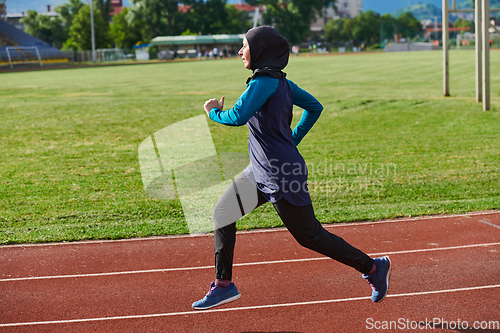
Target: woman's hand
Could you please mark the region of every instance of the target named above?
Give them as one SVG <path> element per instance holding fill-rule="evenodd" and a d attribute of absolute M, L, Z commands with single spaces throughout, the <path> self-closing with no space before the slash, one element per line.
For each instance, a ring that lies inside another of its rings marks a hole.
<path fill-rule="evenodd" d="M 215 98 L 207 100 L 204 105 L 205 112 L 209 115 L 211 109 L 213 108 L 217 108 L 221 110 L 223 110 L 224 101 L 225 97 L 223 96 L 219 101 Z"/>

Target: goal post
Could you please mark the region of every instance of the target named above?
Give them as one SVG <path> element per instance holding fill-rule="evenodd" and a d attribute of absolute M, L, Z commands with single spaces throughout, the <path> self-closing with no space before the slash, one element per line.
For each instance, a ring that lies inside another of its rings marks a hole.
<path fill-rule="evenodd" d="M 15 68 L 13 66 L 16 61 L 16 60 L 24 63 L 29 62 L 38 62 L 42 68 L 44 66 L 43 65 L 38 47 L 36 46 L 8 46 L 7 48 L 6 46 L 6 51 L 9 62 L 11 68 Z M 14 58 L 11 54 L 11 50 L 20 52 L 24 55 L 22 57 L 18 56 Z M 25 50 L 34 50 L 34 52 L 36 56 L 36 58 L 28 53 L 29 52 L 22 52 Z"/>
<path fill-rule="evenodd" d="M 482 41 L 482 18 L 481 1 L 476 1 L 475 6 L 475 59 L 476 67 L 475 65 L 476 71 L 476 102 L 482 102 Z"/>
<path fill-rule="evenodd" d="M 450 12 L 460 12 L 462 13 L 471 12 L 475 13 L 475 34 L 476 38 L 475 42 L 476 72 L 476 102 L 482 102 L 484 111 L 490 110 L 490 73 L 489 44 L 490 12 L 499 12 L 500 8 L 490 8 L 490 0 L 474 0 L 475 9 L 456 9 L 456 0 L 452 0 L 452 7 L 450 11 L 449 6 L 449 0 L 443 0 L 442 6 L 443 20 L 443 25 L 442 29 L 443 35 L 443 77 L 444 95 L 449 97 L 449 53 L 448 16 Z"/>
<path fill-rule="evenodd" d="M 482 16 L 482 32 L 483 36 L 482 41 L 482 87 L 483 109 L 485 111 L 490 110 L 490 68 L 489 49 L 490 47 L 489 42 L 490 38 L 489 29 L 490 23 L 489 0 L 482 0 L 481 8 Z"/>
<path fill-rule="evenodd" d="M 442 11 L 443 15 L 442 20 L 442 36 L 443 58 L 443 82 L 444 96 L 450 96 L 449 89 L 449 46 L 450 48 L 449 41 L 449 0 L 443 0 L 442 3 L 443 8 Z"/>

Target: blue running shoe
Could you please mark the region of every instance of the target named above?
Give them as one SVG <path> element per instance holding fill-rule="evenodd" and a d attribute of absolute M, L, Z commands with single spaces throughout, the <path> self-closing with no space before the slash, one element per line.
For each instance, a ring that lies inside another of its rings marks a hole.
<path fill-rule="evenodd" d="M 371 298 L 373 302 L 379 302 L 383 300 L 387 293 L 388 289 L 391 270 L 391 262 L 388 256 L 378 258 L 374 258 L 374 262 L 377 268 L 377 272 L 373 275 L 369 275 L 363 274 L 362 277 L 367 280 L 370 285 L 372 289 L 372 293 Z"/>
<path fill-rule="evenodd" d="M 193 303 L 192 306 L 195 309 L 201 310 L 208 309 L 237 300 L 241 295 L 238 291 L 236 287 L 232 281 L 229 286 L 225 288 L 216 287 L 213 281 L 208 292 L 204 298 L 198 301 Z"/>

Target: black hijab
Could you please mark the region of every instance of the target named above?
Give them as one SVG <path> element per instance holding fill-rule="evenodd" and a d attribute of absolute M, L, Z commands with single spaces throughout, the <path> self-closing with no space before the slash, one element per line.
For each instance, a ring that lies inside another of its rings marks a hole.
<path fill-rule="evenodd" d="M 251 29 L 245 34 L 250 50 L 250 64 L 253 75 L 247 79 L 247 84 L 253 79 L 260 75 L 267 75 L 274 78 L 285 78 L 286 74 L 281 70 L 286 67 L 289 58 L 290 46 L 286 38 L 281 35 L 273 28 L 269 26 L 260 26 Z"/>

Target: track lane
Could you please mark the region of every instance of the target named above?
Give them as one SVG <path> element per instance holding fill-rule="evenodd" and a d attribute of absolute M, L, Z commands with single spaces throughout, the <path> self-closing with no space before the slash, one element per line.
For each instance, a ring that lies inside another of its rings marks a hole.
<path fill-rule="evenodd" d="M 13 323 L 22 318 L 27 321 L 64 320 L 87 318 L 95 318 L 192 311 L 189 304 L 206 294 L 207 282 L 211 280 L 212 272 L 208 270 L 202 273 L 182 272 L 157 273 L 111 277 L 94 277 L 90 278 L 8 282 L 8 290 L 3 289 L 1 302 L 6 306 L 0 323 Z M 331 260 L 255 266 L 251 267 L 243 266 L 235 269 L 235 280 L 242 295 L 241 299 L 219 308 L 226 308 L 315 301 L 334 299 L 365 298 L 364 306 L 374 306 L 368 298 L 370 289 L 358 272 Z M 394 266 L 393 277 L 391 281 L 391 294 L 403 294 L 498 284 L 498 267 L 500 267 L 500 258 L 492 255 L 491 250 L 500 251 L 500 245 L 495 246 L 429 253 L 408 253 L 392 256 Z M 456 262 L 468 262 L 468 268 L 456 273 Z M 261 276 L 266 276 L 267 285 L 260 285 Z M 179 281 L 183 286 L 174 285 Z M 482 272 L 479 278 L 476 272 Z"/>
<path fill-rule="evenodd" d="M 171 316 L 161 314 L 136 318 L 112 318 L 78 322 L 47 323 L 30 326 L 25 325 L 5 328 L 9 332 L 65 332 L 100 331 L 113 332 L 134 331 L 229 332 L 352 332 L 374 331 L 368 328 L 369 320 L 380 321 L 420 321 L 438 319 L 449 322 L 466 321 L 471 325 L 475 321 L 489 321 L 498 325 L 498 314 L 495 309 L 497 305 L 496 299 L 500 296 L 499 288 L 486 288 L 466 291 L 438 293 L 419 295 L 394 295 L 388 298 L 389 302 L 385 301 L 377 305 L 367 306 L 363 303 L 368 298 L 343 300 L 319 304 L 297 304 L 293 306 L 269 308 L 269 307 L 252 309 L 246 308 L 233 308 L 222 313 L 223 309 L 215 310 L 220 313 L 209 312 L 193 312 Z M 439 331 L 456 332 L 456 329 L 445 329 Z M 481 332 L 499 332 L 495 330 L 481 330 Z M 409 302 L 417 306 L 408 307 Z M 435 305 L 440 303 L 439 310 Z M 437 325 L 438 329 L 445 326 Z M 404 330 L 390 330 L 399 332 Z"/>
<path fill-rule="evenodd" d="M 8 246 L 0 247 L 0 279 L 33 276 L 88 274 L 110 272 L 204 266 L 213 266 L 213 235 L 205 235 L 192 237 L 150 238 L 131 241 L 103 242 L 85 242 L 48 244 L 40 246 Z M 331 225 L 324 225 L 328 230 L 342 237 L 355 246 L 368 253 L 377 253 L 437 247 L 458 246 L 466 244 L 478 244 L 500 241 L 500 230 L 478 221 L 483 220 L 500 226 L 500 213 L 477 215 L 466 215 L 450 217 L 440 217 L 406 220 L 393 220 L 384 222 Z M 238 232 L 235 251 L 235 263 L 240 263 L 318 257 L 315 252 L 300 247 L 287 230 L 283 228 L 269 232 Z"/>
<path fill-rule="evenodd" d="M 315 331 L 317 327 L 326 332 L 332 327 L 341 327 L 343 331 L 359 332 L 361 323 L 352 315 L 367 312 L 388 320 L 413 305 L 412 313 L 415 317 L 432 314 L 428 306 L 439 304 L 439 309 L 453 321 L 460 310 L 441 303 L 433 303 L 432 299 L 441 299 L 470 308 L 467 319 L 479 315 L 494 319 L 493 309 L 498 308 L 499 289 L 453 292 L 446 295 L 437 294 L 390 297 L 381 304 L 373 304 L 367 297 L 370 291 L 357 272 L 331 260 L 314 260 L 235 267 L 235 280 L 243 296 L 236 302 L 225 305 L 219 309 L 341 299 L 349 299 L 340 303 L 323 303 L 225 312 L 220 331 L 264 331 L 268 330 Z M 196 271 L 150 272 L 128 275 L 0 282 L 0 323 L 110 317 L 115 316 L 191 312 L 190 303 L 203 296 L 209 283 L 213 278 L 213 269 L 201 269 Z M 212 238 L 208 236 L 167 239 L 150 239 L 146 241 L 65 244 L 30 247 L 0 247 L 0 264 L 8 263 L 21 278 L 27 271 L 42 273 L 55 271 L 49 263 L 90 262 L 84 269 L 110 272 L 119 267 L 136 269 L 181 264 L 202 264 L 213 265 Z M 391 294 L 398 295 L 414 292 L 497 284 L 500 265 L 498 244 L 490 246 L 396 254 L 390 255 L 394 263 L 394 274 L 391 280 Z M 417 250 L 416 245 L 425 245 L 428 250 L 444 245 L 457 246 L 482 241 L 499 241 L 500 230 L 478 220 L 487 221 L 492 224 L 500 224 L 498 213 L 488 215 L 347 225 L 326 227 L 349 241 L 353 239 L 367 247 L 382 252 L 410 249 Z M 111 331 L 141 331 L 145 329 L 155 331 L 219 331 L 211 319 L 214 315 L 197 313 L 190 314 L 66 324 L 62 323 L 7 328 L 0 326 L 0 331 L 87 331 L 95 327 Z M 255 262 L 259 259 L 317 258 L 317 254 L 300 247 L 285 231 L 239 233 L 235 262 Z M 193 240 L 200 241 L 207 246 L 200 251 L 202 260 L 192 253 Z M 20 266 L 23 260 L 32 258 L 35 267 L 29 271 Z M 94 256 L 109 247 L 111 251 L 96 261 Z M 337 312 L 343 316 L 332 321 L 329 311 Z M 266 287 L 258 283 L 261 276 L 268 278 Z M 171 253 L 174 244 L 173 262 L 163 259 Z M 162 262 L 142 260 L 162 257 Z M 379 310 L 386 307 L 393 310 L 379 314 Z M 384 236 L 374 240 L 373 234 Z M 152 244 L 150 252 L 144 244 Z M 271 244 L 279 249 L 268 248 Z M 470 295 L 465 299 L 460 294 Z M 8 257 L 14 253 L 19 257 Z M 66 273 L 75 267 L 68 267 Z"/>

